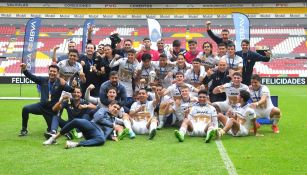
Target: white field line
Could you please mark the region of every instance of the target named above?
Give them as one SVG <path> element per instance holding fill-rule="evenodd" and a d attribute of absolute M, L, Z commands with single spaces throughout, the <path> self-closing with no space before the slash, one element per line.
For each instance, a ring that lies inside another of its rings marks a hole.
<path fill-rule="evenodd" d="M 222 159 L 224 163 L 229 175 L 238 175 L 238 174 L 234 165 L 229 157 L 225 148 L 223 145 L 221 140 L 216 140 L 215 142 L 216 144 Z"/>
<path fill-rule="evenodd" d="M 37 97 L 0 97 L 0 100 L 38 100 L 41 98 Z"/>

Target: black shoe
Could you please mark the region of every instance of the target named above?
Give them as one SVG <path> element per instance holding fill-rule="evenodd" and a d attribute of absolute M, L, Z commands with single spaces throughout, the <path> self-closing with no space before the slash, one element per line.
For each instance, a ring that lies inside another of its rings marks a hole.
<path fill-rule="evenodd" d="M 21 130 L 19 134 L 19 136 L 23 137 L 21 136 L 27 136 L 28 135 L 28 131 L 26 130 Z"/>
<path fill-rule="evenodd" d="M 44 136 L 46 139 L 47 141 L 52 135 L 52 133 L 50 132 L 46 132 L 45 131 Z"/>
<path fill-rule="evenodd" d="M 63 135 L 68 139 L 66 140 L 73 140 L 73 137 L 71 133 L 69 132 Z"/>

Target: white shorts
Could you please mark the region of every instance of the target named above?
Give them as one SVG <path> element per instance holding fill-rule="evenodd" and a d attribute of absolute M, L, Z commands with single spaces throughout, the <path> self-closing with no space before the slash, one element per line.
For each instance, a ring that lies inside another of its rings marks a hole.
<path fill-rule="evenodd" d="M 247 136 L 249 134 L 249 130 L 242 125 L 240 123 L 240 127 L 239 130 L 235 135 L 232 131 L 232 129 L 230 129 L 227 133 L 233 136 L 238 137 L 243 136 Z M 230 120 L 228 117 L 227 122 Z"/>
<path fill-rule="evenodd" d="M 188 132 L 188 135 L 193 136 L 203 136 L 205 135 L 205 131 L 204 131 L 207 125 L 207 123 L 201 121 L 197 122 L 193 120 L 191 120 L 192 126 L 193 126 L 193 130 L 192 132 Z"/>
<path fill-rule="evenodd" d="M 133 120 L 132 126 L 132 130 L 137 134 L 145 134 L 149 133 L 149 129 L 146 127 L 147 123 L 147 121 L 145 120 L 141 120 L 139 121 Z"/>
<path fill-rule="evenodd" d="M 223 102 L 215 102 L 212 104 L 216 104 L 220 109 L 222 113 L 225 113 L 231 108 L 233 107 L 226 101 L 221 101 Z"/>
<path fill-rule="evenodd" d="M 274 107 L 275 106 L 271 105 L 264 109 L 258 108 L 255 109 L 255 111 L 257 118 L 268 118 L 268 119 L 270 118 L 270 114 Z"/>

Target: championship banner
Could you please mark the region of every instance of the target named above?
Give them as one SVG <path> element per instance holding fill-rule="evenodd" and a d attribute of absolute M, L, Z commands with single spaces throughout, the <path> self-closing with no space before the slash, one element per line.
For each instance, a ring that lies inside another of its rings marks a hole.
<path fill-rule="evenodd" d="M 160 25 L 158 21 L 154 19 L 151 19 L 147 18 L 148 25 L 149 35 L 150 40 L 154 43 L 155 43 L 162 38 L 161 26 Z"/>
<path fill-rule="evenodd" d="M 85 53 L 87 41 L 88 35 L 88 28 L 91 26 L 93 26 L 95 21 L 93 20 L 95 19 L 87 19 L 84 23 L 83 28 L 82 43 L 82 51 L 80 52 Z"/>
<path fill-rule="evenodd" d="M 41 24 L 41 19 L 39 18 L 34 18 L 29 20 L 26 26 L 24 39 L 24 43 L 22 57 L 22 62 L 26 64 L 27 65 L 26 69 L 32 73 L 35 73 L 35 61 L 36 57 L 37 43 L 39 35 L 39 32 Z"/>
<path fill-rule="evenodd" d="M 250 39 L 250 23 L 248 17 L 246 15 L 239 13 L 233 13 L 232 16 L 233 16 L 233 20 L 235 28 L 236 40 L 236 51 L 238 51 L 242 50 L 241 45 L 241 41 L 245 39 L 251 40 Z"/>

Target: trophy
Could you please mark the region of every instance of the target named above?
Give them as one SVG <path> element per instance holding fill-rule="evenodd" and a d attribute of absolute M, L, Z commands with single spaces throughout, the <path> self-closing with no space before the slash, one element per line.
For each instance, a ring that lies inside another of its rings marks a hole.
<path fill-rule="evenodd" d="M 149 74 L 148 80 L 148 84 L 147 88 L 150 89 L 151 89 L 150 83 L 151 84 L 152 82 L 153 84 L 156 77 L 156 72 L 154 71 L 150 71 Z"/>
<path fill-rule="evenodd" d="M 255 49 L 256 47 L 256 52 L 263 56 L 266 56 L 265 52 L 269 51 L 271 49 L 267 46 L 256 46 Z"/>

